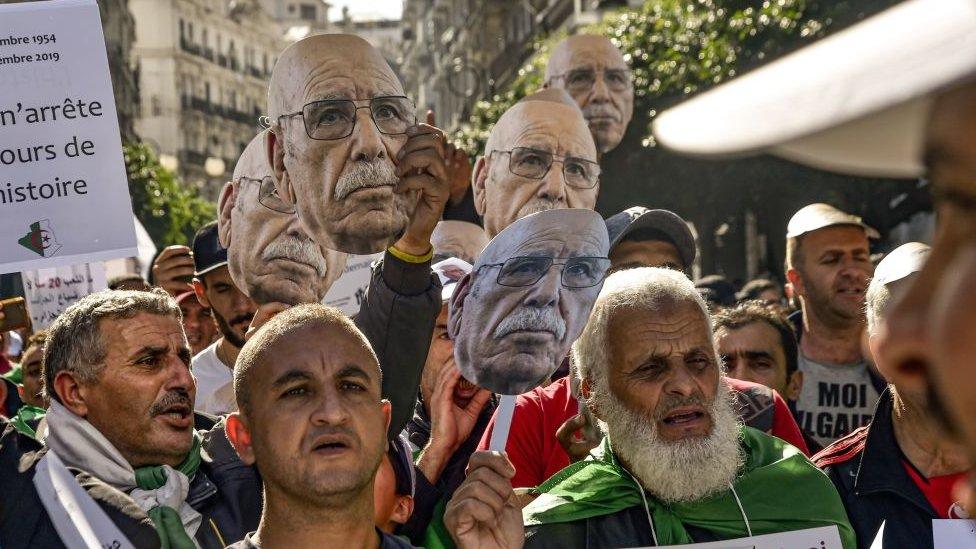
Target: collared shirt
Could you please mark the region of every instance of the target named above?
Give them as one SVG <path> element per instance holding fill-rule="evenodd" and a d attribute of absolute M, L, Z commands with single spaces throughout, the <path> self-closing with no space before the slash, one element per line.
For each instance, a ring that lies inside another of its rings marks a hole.
<path fill-rule="evenodd" d="M 195 410 L 214 415 L 228 414 L 237 410 L 233 387 L 233 365 L 227 365 L 221 361 L 216 352 L 221 339 L 219 339 L 192 358 L 191 365 L 191 371 L 196 381 L 196 393 Z"/>

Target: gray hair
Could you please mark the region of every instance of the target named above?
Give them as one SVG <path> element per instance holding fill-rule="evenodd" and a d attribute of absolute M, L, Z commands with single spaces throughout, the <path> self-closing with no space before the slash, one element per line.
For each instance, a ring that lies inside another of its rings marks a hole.
<path fill-rule="evenodd" d="M 48 397 L 62 402 L 54 389 L 54 380 L 61 371 L 73 372 L 83 383 L 96 383 L 106 356 L 106 347 L 100 326 L 101 320 L 130 319 L 141 313 L 169 316 L 182 321 L 181 311 L 174 298 L 158 287 L 148 291 L 105 290 L 86 296 L 66 309 L 49 328 L 43 359 L 44 392 Z"/>
<path fill-rule="evenodd" d="M 891 298 L 891 292 L 887 285 L 876 277 L 871 280 L 865 295 L 866 321 L 868 334 L 871 335 L 875 334 L 881 323 L 883 312 Z"/>
<path fill-rule="evenodd" d="M 580 380 L 587 379 L 601 392 L 607 390 L 607 368 L 610 359 L 609 355 L 608 332 L 610 319 L 618 309 L 629 307 L 641 307 L 652 310 L 665 303 L 674 302 L 694 303 L 702 312 L 704 325 L 710 332 L 710 317 L 706 303 L 691 281 L 682 273 L 671 269 L 646 267 L 623 270 L 613 273 L 606 280 L 587 323 L 580 336 L 574 343 L 572 349 L 572 361 L 576 368 L 576 375 Z"/>

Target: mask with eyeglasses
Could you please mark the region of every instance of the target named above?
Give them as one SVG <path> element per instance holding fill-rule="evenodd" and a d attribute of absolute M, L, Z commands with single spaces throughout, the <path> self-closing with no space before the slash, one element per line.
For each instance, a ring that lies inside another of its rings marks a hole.
<path fill-rule="evenodd" d="M 588 288 L 595 286 L 604 280 L 610 268 L 610 259 L 603 257 L 583 257 L 561 258 L 538 256 L 513 257 L 502 263 L 486 264 L 480 268 L 491 268 L 500 267 L 496 280 L 499 285 L 510 287 L 523 287 L 535 285 L 554 265 L 561 265 L 560 276 L 560 281 L 563 287 L 570 289 Z"/>
<path fill-rule="evenodd" d="M 563 79 L 566 88 L 572 92 L 586 92 L 593 87 L 600 74 L 607 88 L 613 91 L 626 91 L 632 84 L 632 74 L 629 69 L 617 68 L 607 68 L 598 72 L 591 68 L 578 68 L 562 74 L 552 75 L 550 79 Z"/>
<path fill-rule="evenodd" d="M 597 185 L 601 171 L 599 164 L 589 160 L 576 157 L 555 155 L 551 152 L 528 147 L 516 147 L 510 150 L 494 150 L 489 155 L 509 155 L 509 172 L 517 176 L 532 179 L 544 179 L 555 162 L 561 163 L 564 180 L 568 186 L 581 189 L 592 189 Z"/>
<path fill-rule="evenodd" d="M 253 178 L 243 176 L 238 179 L 238 183 L 243 186 L 245 184 L 254 184 L 258 185 L 258 200 L 259 204 L 268 209 L 283 214 L 294 214 L 296 210 L 295 206 L 285 203 L 278 195 L 274 181 L 271 176 L 266 176 L 260 180 Z"/>
<path fill-rule="evenodd" d="M 406 96 L 381 96 L 366 100 L 334 99 L 313 101 L 306 104 L 301 111 L 280 115 L 277 120 L 302 117 L 308 138 L 319 140 L 336 140 L 345 138 L 351 135 L 354 130 L 358 109 L 369 109 L 370 115 L 378 130 L 385 135 L 401 135 L 406 133 L 408 127 L 416 124 L 416 107 Z M 356 105 L 365 101 L 366 105 Z"/>

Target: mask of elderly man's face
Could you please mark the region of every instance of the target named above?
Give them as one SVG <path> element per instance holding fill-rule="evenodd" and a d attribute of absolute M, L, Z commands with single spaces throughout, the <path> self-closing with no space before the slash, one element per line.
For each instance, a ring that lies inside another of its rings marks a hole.
<path fill-rule="evenodd" d="M 484 157 L 479 158 L 474 169 L 473 186 L 476 211 L 483 217 L 486 234 L 492 238 L 515 221 L 535 212 L 567 208 L 595 208 L 599 187 L 599 167 L 594 143 L 582 115 L 574 105 L 546 100 L 522 101 L 508 110 L 493 128 Z M 557 93 L 552 90 L 543 93 Z"/>
<path fill-rule="evenodd" d="M 439 221 L 432 234 L 431 239 L 435 262 L 452 257 L 461 259 L 471 264 L 475 263 L 482 250 L 487 245 L 488 240 L 483 229 L 474 223 L 452 220 Z"/>
<path fill-rule="evenodd" d="M 258 303 L 282 302 L 290 305 L 319 302 L 344 269 L 347 254 L 323 248 L 310 239 L 301 227 L 293 208 L 279 198 L 265 158 L 262 154 L 263 135 L 258 135 L 240 157 L 233 182 L 227 184 L 221 194 L 218 226 L 221 242 L 228 250 L 228 267 L 235 284 Z"/>
<path fill-rule="evenodd" d="M 590 210 L 572 209 L 537 213 L 517 221 L 496 237 L 485 249 L 471 274 L 459 283 L 450 304 L 449 328 L 455 343 L 455 358 L 463 376 L 475 384 L 500 394 L 521 394 L 548 380 L 566 355 L 585 324 L 609 266 L 607 255 L 609 244 L 605 225 L 598 214 Z"/>
<path fill-rule="evenodd" d="M 547 86 L 566 90 L 579 105 L 589 125 L 599 153 L 603 154 L 615 148 L 620 142 L 632 117 L 634 92 L 632 77 L 628 66 L 620 52 L 609 40 L 601 36 L 581 35 L 566 38 L 555 48 L 546 70 Z"/>
<path fill-rule="evenodd" d="M 417 203 L 417 191 L 397 193 L 396 157 L 407 140 L 406 129 L 415 124 L 415 107 L 404 95 L 403 87 L 380 53 L 361 38 L 348 35 L 316 35 L 297 42 L 282 54 L 273 72 L 269 95 L 269 109 L 274 128 L 270 134 L 268 147 L 278 188 L 284 201 L 296 205 L 299 218 L 306 232 L 319 244 L 327 248 L 350 253 L 365 254 L 383 251 L 403 233 Z"/>

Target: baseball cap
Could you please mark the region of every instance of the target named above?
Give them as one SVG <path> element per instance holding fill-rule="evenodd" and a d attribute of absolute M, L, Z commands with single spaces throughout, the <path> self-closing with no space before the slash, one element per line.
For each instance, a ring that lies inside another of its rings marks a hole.
<path fill-rule="evenodd" d="M 794 238 L 806 233 L 833 226 L 851 225 L 863 228 L 869 238 L 876 239 L 880 237 L 878 231 L 863 222 L 861 217 L 844 212 L 828 204 L 822 203 L 816 203 L 803 207 L 793 215 L 788 224 L 786 238 Z"/>
<path fill-rule="evenodd" d="M 629 208 L 610 217 L 605 220 L 610 240 L 610 246 L 611 250 L 628 235 L 640 229 L 651 229 L 662 233 L 675 247 L 678 251 L 686 268 L 690 268 L 694 262 L 696 255 L 695 240 L 686 222 L 679 216 L 671 211 L 660 209 L 650 209 L 639 206 Z"/>
<path fill-rule="evenodd" d="M 849 28 L 703 94 L 661 114 L 652 126 L 658 142 L 675 151 L 704 156 L 729 155 L 765 151 L 819 168 L 858 175 L 894 177 L 917 177 L 923 173 L 924 137 L 934 94 L 976 76 L 976 0 L 908 0 Z"/>
<path fill-rule="evenodd" d="M 473 270 L 473 266 L 465 261 L 460 259 L 451 257 L 438 262 L 432 265 L 432 269 L 438 276 L 442 285 L 442 303 L 450 300 L 459 281 Z"/>
<path fill-rule="evenodd" d="M 195 235 L 192 243 L 192 247 L 195 269 L 194 276 L 201 276 L 227 264 L 227 250 L 221 246 L 219 242 L 216 221 L 212 221 L 199 229 Z"/>
<path fill-rule="evenodd" d="M 928 258 L 931 249 L 928 245 L 917 242 L 910 242 L 900 246 L 885 256 L 877 266 L 872 281 L 885 285 L 902 279 L 921 270 Z"/>
<path fill-rule="evenodd" d="M 413 465 L 411 448 L 409 443 L 404 435 L 400 434 L 395 438 L 389 441 L 388 449 L 388 453 L 394 472 L 395 480 L 395 491 L 397 495 L 408 495 L 413 496 L 415 492 L 416 478 Z"/>

